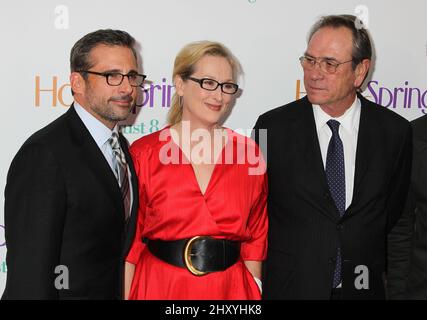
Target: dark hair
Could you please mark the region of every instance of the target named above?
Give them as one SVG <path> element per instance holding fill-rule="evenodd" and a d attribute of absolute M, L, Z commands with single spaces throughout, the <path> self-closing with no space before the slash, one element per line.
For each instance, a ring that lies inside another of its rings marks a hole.
<path fill-rule="evenodd" d="M 87 70 L 93 67 L 93 62 L 89 58 L 90 51 L 98 45 L 103 44 L 109 46 L 122 46 L 131 49 L 137 61 L 137 54 L 134 48 L 135 43 L 135 39 L 126 32 L 120 30 L 104 29 L 92 32 L 86 35 L 76 42 L 72 48 L 70 54 L 70 66 L 71 72 L 74 72 L 82 70 Z M 87 75 L 83 73 L 83 77 L 86 79 Z"/>
<path fill-rule="evenodd" d="M 353 39 L 352 60 L 353 58 L 352 66 L 354 70 L 357 65 L 365 59 L 371 59 L 372 55 L 372 47 L 368 31 L 365 28 L 362 21 L 353 15 L 327 15 L 329 16 L 324 16 L 319 19 L 310 30 L 308 41 L 310 41 L 313 36 L 319 29 L 327 27 L 333 28 L 337 28 L 344 27 L 348 29 L 352 32 Z"/>

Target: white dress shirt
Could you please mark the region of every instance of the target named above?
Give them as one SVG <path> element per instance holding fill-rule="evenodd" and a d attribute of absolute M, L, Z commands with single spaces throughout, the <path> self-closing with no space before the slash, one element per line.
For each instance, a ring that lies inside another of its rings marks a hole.
<path fill-rule="evenodd" d="M 76 102 L 74 102 L 74 107 L 76 112 L 95 141 L 110 166 L 112 171 L 118 180 L 117 174 L 114 168 L 116 167 L 116 160 L 113 154 L 113 151 L 109 142 L 108 141 L 111 137 L 113 132 L 118 133 L 118 129 L 117 125 L 111 130 L 87 111 L 80 105 Z M 130 201 L 131 205 L 130 209 L 129 216 L 132 211 L 133 198 L 133 194 L 131 180 L 131 173 L 128 165 L 128 175 L 130 187 L 129 189 L 130 193 Z"/>
<path fill-rule="evenodd" d="M 345 183 L 346 201 L 345 208 L 347 209 L 351 203 L 353 195 L 355 166 L 357 142 L 361 110 L 361 105 L 360 101 L 356 96 L 355 100 L 351 106 L 342 116 L 335 118 L 332 117 L 322 110 L 319 105 L 313 105 L 313 109 L 317 132 L 324 166 L 326 168 L 326 160 L 328 147 L 332 134 L 331 130 L 326 122 L 332 119 L 340 122 L 339 131 L 339 135 L 343 144 L 345 173 Z"/>

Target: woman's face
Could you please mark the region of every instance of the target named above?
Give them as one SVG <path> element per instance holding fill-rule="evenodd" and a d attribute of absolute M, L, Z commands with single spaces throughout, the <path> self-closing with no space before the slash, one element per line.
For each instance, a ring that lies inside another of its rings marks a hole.
<path fill-rule="evenodd" d="M 177 94 L 183 98 L 183 109 L 182 120 L 191 122 L 192 126 L 195 125 L 198 127 L 210 127 L 218 125 L 221 120 L 228 109 L 234 95 L 222 92 L 220 85 L 213 92 L 202 88 L 200 84 L 193 79 L 211 79 L 221 83 L 234 83 L 232 69 L 230 64 L 225 57 L 206 55 L 197 62 L 195 66 L 195 71 L 191 76 L 192 79 L 182 80 L 178 75 L 175 82 L 176 86 Z M 215 85 L 214 82 L 208 81 L 206 85 Z"/>

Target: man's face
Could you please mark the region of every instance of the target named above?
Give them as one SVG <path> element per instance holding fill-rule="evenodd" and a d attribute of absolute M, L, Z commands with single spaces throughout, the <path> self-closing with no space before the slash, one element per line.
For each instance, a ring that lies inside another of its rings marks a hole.
<path fill-rule="evenodd" d="M 80 79 L 82 86 L 79 91 L 75 93 L 75 100 L 85 108 L 89 112 L 108 127 L 112 129 L 118 121 L 125 120 L 128 116 L 132 108 L 135 104 L 137 95 L 137 88 L 131 86 L 127 77 L 124 77 L 123 82 L 117 86 L 112 86 L 107 84 L 106 77 L 87 73 L 87 80 Z M 121 46 L 116 46 L 98 45 L 91 50 L 89 58 L 93 66 L 87 71 L 92 71 L 101 73 L 118 72 L 122 74 L 135 73 L 138 71 L 136 60 L 131 49 Z"/>
<path fill-rule="evenodd" d="M 336 113 L 336 111 L 346 110 L 354 101 L 357 89 L 363 82 L 367 69 L 365 64 L 359 64 L 354 71 L 352 67 L 352 61 L 338 66 L 335 73 L 330 74 L 320 69 L 319 63 L 312 69 L 304 69 L 304 82 L 307 95 L 311 103 L 320 105 L 327 113 Z M 327 59 L 341 63 L 352 59 L 352 34 L 350 30 L 344 27 L 334 28 L 326 27 L 318 30 L 312 37 L 308 45 L 305 55 L 317 59 Z"/>

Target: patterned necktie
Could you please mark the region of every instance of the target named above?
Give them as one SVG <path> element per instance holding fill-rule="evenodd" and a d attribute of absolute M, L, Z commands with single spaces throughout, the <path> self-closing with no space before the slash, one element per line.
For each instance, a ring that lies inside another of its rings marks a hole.
<path fill-rule="evenodd" d="M 111 146 L 113 153 L 114 158 L 116 175 L 121 191 L 124 204 L 125 212 L 125 220 L 127 220 L 129 216 L 130 212 L 130 193 L 129 186 L 130 188 L 129 182 L 127 166 L 125 155 L 120 146 L 118 133 L 113 132 L 111 137 L 108 141 Z"/>
<path fill-rule="evenodd" d="M 345 178 L 344 155 L 343 145 L 338 132 L 340 124 L 337 120 L 330 120 L 326 123 L 330 128 L 332 132 L 332 136 L 329 143 L 328 147 L 326 163 L 326 175 L 331 196 L 341 217 L 345 214 L 345 199 L 346 195 L 345 188 Z M 342 282 L 341 267 L 341 254 L 340 247 L 338 247 L 333 283 L 333 287 L 335 288 Z"/>

